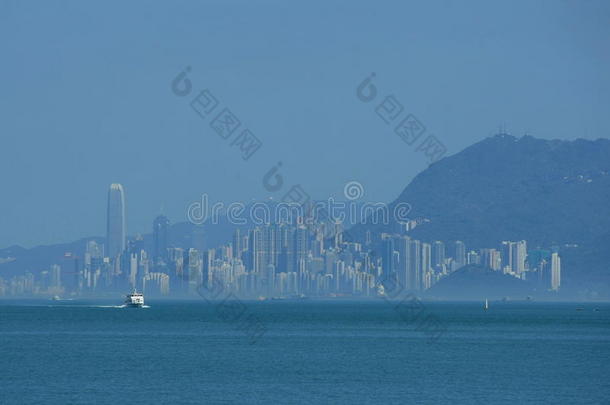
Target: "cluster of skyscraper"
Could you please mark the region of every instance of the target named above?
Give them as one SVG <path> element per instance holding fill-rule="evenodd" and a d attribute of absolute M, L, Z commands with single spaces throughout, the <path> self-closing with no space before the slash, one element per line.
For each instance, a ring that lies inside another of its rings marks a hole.
<path fill-rule="evenodd" d="M 400 233 L 379 235 L 378 241 L 368 232 L 364 242 L 344 241 L 340 223 L 300 221 L 295 224 L 280 223 L 235 230 L 230 244 L 211 249 L 204 248 L 200 242 L 202 227 L 195 228 L 189 246 L 171 246 L 169 237 L 170 221 L 162 214 L 153 221 L 152 243 L 145 244 L 141 235 L 128 241 L 126 236 L 125 199 L 123 187 L 119 184 L 112 184 L 108 196 L 106 246 L 93 240 L 88 241 L 82 263 L 71 253 L 66 253 L 62 261 L 36 277 L 30 272 L 6 282 L 0 279 L 0 295 L 45 294 L 88 294 L 137 288 L 147 293 L 164 295 L 195 294 L 200 286 L 215 286 L 243 297 L 333 296 L 375 296 L 381 293 L 380 280 L 391 277 L 409 291 L 423 291 L 466 264 L 480 264 L 492 270 L 534 282 L 543 290 L 558 290 L 560 286 L 560 259 L 557 251 L 537 250 L 527 251 L 527 241 L 506 241 L 496 248 L 467 249 L 463 242 L 457 240 L 447 245 L 441 241 L 427 243 L 407 236 L 409 227 L 402 226 Z"/>
<path fill-rule="evenodd" d="M 431 244 L 412 239 L 405 235 L 394 235 L 382 234 L 382 271 L 395 275 L 398 281 L 408 289 L 417 291 L 428 289 L 442 278 L 467 264 L 475 264 L 525 280 L 533 281 L 540 289 L 558 290 L 560 285 L 560 259 L 558 253 L 545 250 L 534 250 L 528 254 L 526 241 L 513 242 L 509 241 L 502 242 L 500 249 L 490 248 L 483 248 L 467 251 L 465 244 L 461 241 L 456 241 L 450 244 L 450 249 L 446 249 L 445 243 L 437 240 Z"/>

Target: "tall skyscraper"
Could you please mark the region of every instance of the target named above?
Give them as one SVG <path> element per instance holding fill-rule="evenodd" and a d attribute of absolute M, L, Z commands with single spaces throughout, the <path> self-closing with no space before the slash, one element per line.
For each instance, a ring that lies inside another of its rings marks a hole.
<path fill-rule="evenodd" d="M 561 269 L 561 263 L 559 255 L 556 252 L 551 254 L 551 290 L 556 291 L 559 289 L 561 280 L 561 275 L 560 277 Z"/>
<path fill-rule="evenodd" d="M 394 257 L 395 243 L 394 238 L 389 235 L 384 235 L 382 242 L 382 267 L 383 275 L 387 278 L 391 277 L 396 270 L 394 267 Z"/>
<path fill-rule="evenodd" d="M 125 250 L 126 242 L 125 202 L 124 191 L 122 185 L 114 182 L 110 187 L 108 194 L 107 215 L 106 255 L 109 257 L 114 258 L 120 255 Z"/>
<path fill-rule="evenodd" d="M 196 292 L 197 287 L 201 285 L 203 280 L 203 276 L 202 271 L 203 271 L 202 258 L 199 251 L 191 247 L 188 251 L 188 272 L 189 288 L 189 292 L 192 293 Z"/>
<path fill-rule="evenodd" d="M 61 280 L 61 266 L 55 264 L 51 266 L 50 287 L 55 288 L 53 289 L 58 290 L 62 288 Z"/>
<path fill-rule="evenodd" d="M 275 225 L 267 225 L 264 230 L 264 236 L 265 240 L 264 245 L 266 252 L 265 264 L 264 265 L 263 270 L 266 270 L 269 264 L 273 264 L 275 268 L 278 264 L 279 252 L 279 248 L 280 238 L 278 234 L 278 227 Z"/>
<path fill-rule="evenodd" d="M 523 240 L 518 242 L 514 242 L 514 245 L 512 249 L 512 269 L 515 274 L 520 275 L 525 271 L 525 264 L 527 256 L 527 245 L 525 240 Z"/>
<path fill-rule="evenodd" d="M 441 267 L 445 261 L 445 246 L 443 242 L 439 241 L 435 241 L 432 246 L 432 267 L 436 269 Z"/>
<path fill-rule="evenodd" d="M 525 240 L 516 242 L 506 241 L 502 242 L 502 268 L 509 268 L 514 273 L 520 276 L 525 272 L 525 266 L 527 255 L 527 244 Z"/>
<path fill-rule="evenodd" d="M 163 215 L 159 215 L 153 222 L 153 257 L 154 265 L 161 262 L 168 263 L 168 240 L 169 226 L 170 224 L 168 218 Z"/>
<path fill-rule="evenodd" d="M 399 238 L 396 242 L 396 249 L 398 253 L 399 257 L 399 262 L 397 270 L 398 280 L 404 288 L 408 285 L 409 269 L 409 245 L 410 237 L 406 236 Z"/>
<path fill-rule="evenodd" d="M 457 265 L 457 268 L 464 266 L 466 263 L 466 248 L 464 242 L 460 241 L 455 241 L 454 246 L 453 257 Z"/>
<path fill-rule="evenodd" d="M 501 267 L 502 265 L 502 269 L 509 269 L 512 271 L 513 266 L 512 265 L 513 251 L 514 243 L 509 241 L 503 241 L 502 244 L 501 256 L 502 262 Z"/>
<path fill-rule="evenodd" d="M 262 227 L 257 227 L 249 231 L 248 244 L 248 249 L 246 253 L 246 268 L 249 273 L 254 273 L 261 274 L 264 269 L 264 262 L 266 257 L 266 253 L 264 249 L 264 233 Z"/>
<path fill-rule="evenodd" d="M 295 271 L 302 272 L 307 257 L 308 251 L 308 232 L 306 227 L 300 224 L 295 231 L 294 236 L 294 258 L 295 262 L 294 267 Z"/>
<path fill-rule="evenodd" d="M 491 248 L 481 248 L 480 251 L 480 260 L 482 265 L 486 267 L 496 271 L 501 269 L 501 258 L 500 252 L 495 249 Z"/>
<path fill-rule="evenodd" d="M 61 284 L 64 289 L 71 292 L 75 292 L 79 290 L 80 284 L 80 273 L 79 262 L 78 258 L 74 254 L 70 252 L 66 252 L 61 262 Z"/>
<path fill-rule="evenodd" d="M 422 253 L 421 242 L 418 240 L 409 240 L 409 257 L 407 285 L 407 288 L 413 290 L 420 290 L 422 285 L 422 268 L 421 251 Z"/>
<path fill-rule="evenodd" d="M 242 240 L 240 232 L 239 228 L 238 230 L 237 228 L 234 232 L 232 240 L 232 252 L 233 258 L 237 259 L 241 259 L 242 249 Z"/>
<path fill-rule="evenodd" d="M 422 274 L 422 281 L 423 279 L 423 275 L 430 271 L 432 267 L 431 264 L 432 248 L 430 244 L 428 243 L 422 243 L 421 246 L 422 250 L 421 255 L 422 265 L 421 263 L 422 269 L 421 268 Z"/>
<path fill-rule="evenodd" d="M 276 273 L 283 272 L 292 272 L 292 246 L 290 242 L 292 237 L 292 232 L 289 226 L 284 224 L 280 224 L 277 229 L 278 251 L 278 264 L 276 267 Z"/>

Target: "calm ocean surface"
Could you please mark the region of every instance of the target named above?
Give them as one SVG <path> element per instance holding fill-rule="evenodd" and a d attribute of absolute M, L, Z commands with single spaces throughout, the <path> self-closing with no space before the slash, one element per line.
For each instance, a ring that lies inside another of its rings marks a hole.
<path fill-rule="evenodd" d="M 482 303 L 424 303 L 423 312 L 437 316 L 446 331 L 435 341 L 386 301 L 299 300 L 291 301 L 242 302 L 246 306 L 222 307 L 202 301 L 147 301 L 151 308 L 133 309 L 114 307 L 110 301 L 0 301 L 0 404 L 166 403 L 171 404 L 236 403 L 338 403 L 455 404 L 522 403 L 610 404 L 610 304 L 596 304 L 491 302 L 489 311 L 482 310 Z"/>

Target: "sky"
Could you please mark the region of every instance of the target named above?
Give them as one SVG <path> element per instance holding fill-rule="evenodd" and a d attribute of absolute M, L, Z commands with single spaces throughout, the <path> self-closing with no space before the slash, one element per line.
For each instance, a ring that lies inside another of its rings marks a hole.
<path fill-rule="evenodd" d="M 17 244 L 25 247 L 66 242 L 105 234 L 107 191 L 111 183 L 122 183 L 125 189 L 128 234 L 149 233 L 155 216 L 162 212 L 173 222 L 185 221 L 187 206 L 206 192 L 210 201 L 234 202 L 278 198 L 297 183 L 314 199 L 343 198 L 344 185 L 354 180 L 362 185 L 366 201 L 391 202 L 429 162 L 425 154 L 403 141 L 376 113 L 375 107 L 390 95 L 403 106 L 403 115 L 411 114 L 453 154 L 497 132 L 502 125 L 514 136 L 528 134 L 549 140 L 610 137 L 610 1 L 286 1 L 58 1 L 0 1 L 0 173 L 3 189 L 0 200 L 0 248 Z M 262 146 L 246 161 L 232 138 L 224 139 L 209 125 L 215 114 L 201 118 L 189 104 L 205 88 L 228 109 L 261 141 Z M 280 191 L 268 191 L 261 179 L 279 161 L 285 185 Z M 372 72 L 378 96 L 368 104 L 358 99 L 356 89 Z M 187 67 L 192 90 L 186 97 L 172 92 L 172 81 Z"/>

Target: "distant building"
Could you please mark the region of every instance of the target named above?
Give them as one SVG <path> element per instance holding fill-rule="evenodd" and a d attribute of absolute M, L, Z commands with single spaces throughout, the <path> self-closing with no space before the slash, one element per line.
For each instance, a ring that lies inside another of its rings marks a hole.
<path fill-rule="evenodd" d="M 60 263 L 61 270 L 61 285 L 63 289 L 67 292 L 76 292 L 80 290 L 81 284 L 81 275 L 79 267 L 79 260 L 74 254 L 70 252 L 66 252 L 63 257 Z"/>
<path fill-rule="evenodd" d="M 394 259 L 394 252 L 395 248 L 394 246 L 395 242 L 393 237 L 387 235 L 382 241 L 382 268 L 383 274 L 386 278 L 391 276 L 396 270 L 394 267 L 395 262 Z"/>
<path fill-rule="evenodd" d="M 121 184 L 115 183 L 110 186 L 108 194 L 107 209 L 107 220 L 106 253 L 108 257 L 115 258 L 121 254 L 125 249 L 126 243 L 125 201 L 124 191 Z"/>
<path fill-rule="evenodd" d="M 188 274 L 189 286 L 188 291 L 192 294 L 196 292 L 198 287 L 202 284 L 203 278 L 203 266 L 202 259 L 200 253 L 197 249 L 191 248 L 188 251 Z"/>
<path fill-rule="evenodd" d="M 397 272 L 398 280 L 401 285 L 405 287 L 408 285 L 409 271 L 409 244 L 410 238 L 406 236 L 396 239 L 396 250 L 398 253 L 398 265 Z"/>
<path fill-rule="evenodd" d="M 445 246 L 443 242 L 439 241 L 435 241 L 432 246 L 432 267 L 437 269 L 443 266 L 445 262 Z"/>
<path fill-rule="evenodd" d="M 242 241 L 240 232 L 239 228 L 234 231 L 232 242 L 232 254 L 233 258 L 237 259 L 241 259 L 242 249 Z"/>
<path fill-rule="evenodd" d="M 480 258 L 480 256 L 475 250 L 468 252 L 467 257 L 467 264 L 479 264 L 481 263 Z"/>
<path fill-rule="evenodd" d="M 162 295 L 168 295 L 170 291 L 170 279 L 168 275 L 164 273 L 158 272 L 151 272 L 144 276 L 142 281 L 143 285 L 142 289 L 144 293 L 158 293 Z"/>
<path fill-rule="evenodd" d="M 421 290 L 422 286 L 422 253 L 421 242 L 418 240 L 410 240 L 409 243 L 408 274 L 408 279 L 407 288 L 414 290 Z"/>
<path fill-rule="evenodd" d="M 521 240 L 523 241 L 515 242 L 515 248 L 513 248 L 513 256 L 512 261 L 513 271 L 518 275 L 522 275 L 525 271 L 525 265 L 527 257 L 527 244 L 525 240 Z"/>
<path fill-rule="evenodd" d="M 455 241 L 454 246 L 453 256 L 456 263 L 456 267 L 458 268 L 464 266 L 466 263 L 466 247 L 464 243 L 464 242 L 457 240 L 459 241 Z"/>
<path fill-rule="evenodd" d="M 518 276 L 522 276 L 525 271 L 527 255 L 527 242 L 524 240 L 518 242 L 504 241 L 502 243 L 502 268 L 506 269 Z"/>
<path fill-rule="evenodd" d="M 49 286 L 53 293 L 54 292 L 58 292 L 60 291 L 62 287 L 61 280 L 61 268 L 59 265 L 55 264 L 51 266 L 50 275 Z"/>
<path fill-rule="evenodd" d="M 254 273 L 258 272 L 262 270 L 263 248 L 263 239 L 262 230 L 258 227 L 249 231 L 248 240 L 248 248 L 246 254 L 245 262 L 246 268 L 249 273 Z"/>
<path fill-rule="evenodd" d="M 504 241 L 502 243 L 501 257 L 502 263 L 502 268 L 505 269 L 512 271 L 512 261 L 513 255 L 512 251 L 513 251 L 514 242 Z"/>
<path fill-rule="evenodd" d="M 168 263 L 168 251 L 169 227 L 170 223 L 167 217 L 163 215 L 159 215 L 153 222 L 153 258 L 154 264 L 163 263 Z"/>
<path fill-rule="evenodd" d="M 480 249 L 481 263 L 484 266 L 493 270 L 497 271 L 501 269 L 501 258 L 500 252 L 495 249 L 484 248 Z"/>
<path fill-rule="evenodd" d="M 431 267 L 432 248 L 430 244 L 428 243 L 422 243 L 421 245 L 422 251 L 421 255 L 422 263 L 422 282 L 423 280 L 423 275 L 430 271 L 432 266 Z"/>
<path fill-rule="evenodd" d="M 559 290 L 561 281 L 561 262 L 558 253 L 552 253 L 551 258 L 551 290 L 555 291 Z"/>

